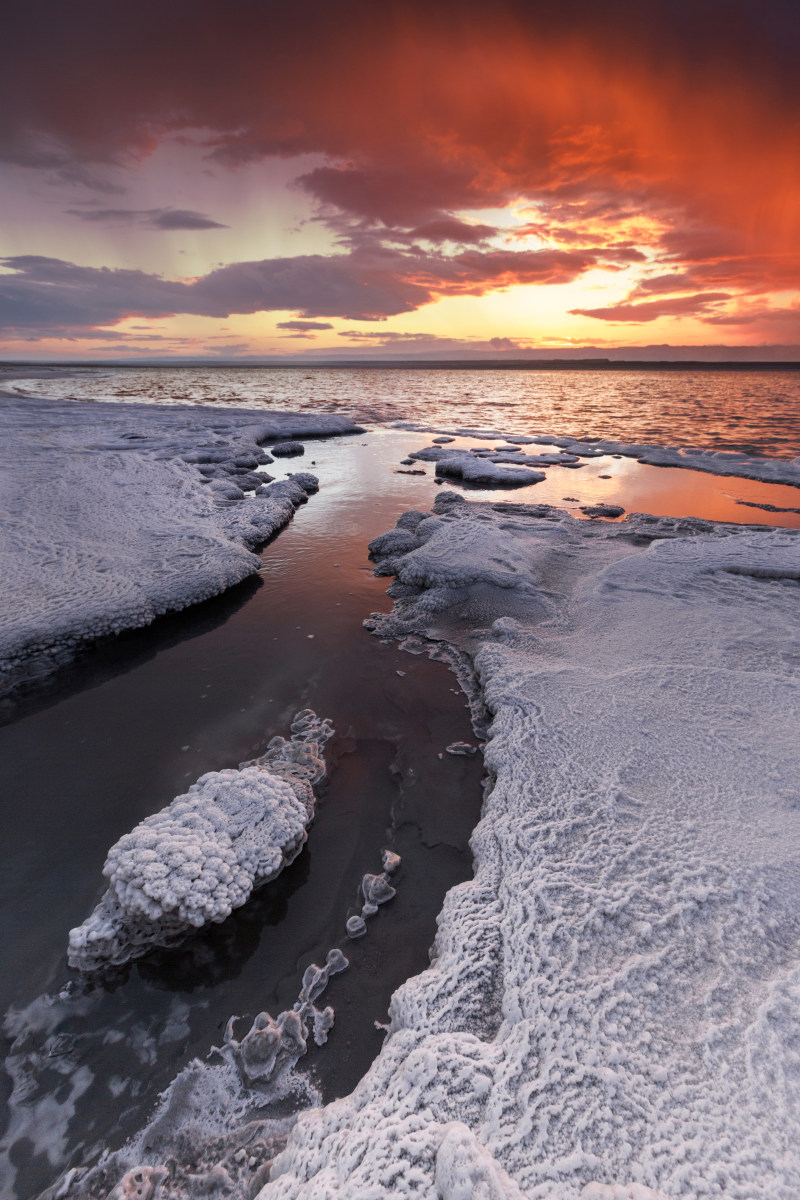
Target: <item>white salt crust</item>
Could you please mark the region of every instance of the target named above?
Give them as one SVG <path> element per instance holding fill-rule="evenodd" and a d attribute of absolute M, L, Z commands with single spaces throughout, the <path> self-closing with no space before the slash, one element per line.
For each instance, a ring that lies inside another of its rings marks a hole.
<path fill-rule="evenodd" d="M 473 841 L 476 878 L 451 890 L 444 903 L 431 967 L 394 994 L 387 1044 L 352 1095 L 301 1116 L 259 1200 L 371 1200 L 390 1195 L 442 1200 L 700 1200 L 795 1200 L 800 1193 L 800 925 L 796 900 L 800 884 L 800 536 L 795 533 L 635 515 L 617 524 L 578 521 L 548 506 L 471 504 L 451 493 L 438 497 L 436 515 L 409 514 L 372 554 L 385 553 L 398 578 L 394 615 L 371 624 L 382 633 L 448 634 L 471 655 L 493 720 L 485 753 L 491 785 Z M 425 602 L 436 591 L 451 595 L 449 609 Z"/>
<path fill-rule="evenodd" d="M 319 720 L 312 710 L 302 710 L 291 723 L 292 741 L 275 736 L 262 757 L 235 769 L 208 773 L 162 810 L 145 819 L 110 848 L 103 871 L 109 887 L 88 920 L 69 932 L 69 966 L 87 973 L 122 964 L 158 945 L 169 945 L 204 924 L 221 922 L 248 900 L 253 890 L 274 878 L 297 857 L 307 839 L 307 828 L 314 816 L 314 786 L 325 776 L 324 745 L 334 733 L 328 721 Z"/>
<path fill-rule="evenodd" d="M 0 694 L 24 678 L 27 682 L 69 659 L 79 645 L 102 636 L 149 624 L 159 615 L 210 598 L 258 571 L 261 562 L 252 550 L 269 539 L 317 487 L 315 478 L 305 473 L 264 489 L 270 478 L 257 469 L 271 460 L 262 443 L 292 435 L 317 436 L 354 432 L 360 428 L 344 417 L 189 407 L 180 408 L 4 398 L 0 404 L 0 560 L 3 594 L 0 609 Z"/>
<path fill-rule="evenodd" d="M 608 454 L 634 458 L 646 465 L 685 468 L 725 476 L 754 479 L 762 482 L 800 486 L 800 458 L 785 460 L 753 456 L 738 452 L 717 451 L 686 447 L 666 447 L 653 444 L 643 444 L 597 438 L 581 439 L 542 432 L 529 436 L 508 436 L 497 430 L 478 430 L 471 428 L 459 428 L 444 431 L 451 439 L 457 436 L 489 441 L 502 441 L 522 446 L 556 446 L 562 453 L 555 455 L 535 453 L 513 459 L 523 465 L 545 465 L 561 463 Z M 397 422 L 392 428 L 431 433 L 439 431 L 415 422 Z M 435 453 L 442 447 L 435 445 L 422 452 L 414 452 L 411 457 L 439 461 Z M 495 458 L 493 450 L 484 453 L 494 462 L 512 460 Z M 464 452 L 450 450 L 452 454 Z"/>

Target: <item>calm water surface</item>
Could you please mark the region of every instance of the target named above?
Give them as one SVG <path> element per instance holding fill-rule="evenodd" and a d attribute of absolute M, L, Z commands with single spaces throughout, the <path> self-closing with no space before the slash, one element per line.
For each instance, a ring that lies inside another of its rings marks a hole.
<path fill-rule="evenodd" d="M 412 421 L 438 426 L 495 429 L 510 433 L 545 433 L 730 450 L 789 458 L 800 455 L 800 370 L 600 370 L 339 369 L 211 368 L 205 367 L 88 368 L 76 371 L 67 379 L 59 377 L 10 380 L 5 386 L 31 394 L 82 399 L 170 403 L 225 403 L 282 410 L 348 412 L 362 420 L 383 422 Z"/>

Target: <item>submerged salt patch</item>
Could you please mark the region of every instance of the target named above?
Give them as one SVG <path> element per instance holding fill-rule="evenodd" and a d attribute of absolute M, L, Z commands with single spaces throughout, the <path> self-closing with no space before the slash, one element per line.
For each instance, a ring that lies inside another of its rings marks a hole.
<path fill-rule="evenodd" d="M 317 1009 L 315 1002 L 326 988 L 331 976 L 345 970 L 350 964 L 340 949 L 333 949 L 328 952 L 324 966 L 310 965 L 304 973 L 299 997 L 293 1008 L 282 1013 L 274 1020 L 267 1011 L 260 1013 L 255 1019 L 251 1028 L 241 1041 L 237 1041 L 233 1034 L 235 1018 L 228 1020 L 222 1050 L 230 1054 L 247 1082 L 269 1083 L 292 1067 L 306 1051 L 309 1036 L 313 1033 L 315 1044 L 323 1046 L 334 1023 L 333 1008 Z"/>
<path fill-rule="evenodd" d="M 399 855 L 388 849 L 383 849 L 382 854 L 383 874 L 365 874 L 361 880 L 360 890 L 363 901 L 360 913 L 352 916 L 346 922 L 347 935 L 352 939 L 360 938 L 367 932 L 366 919 L 375 916 L 380 906 L 394 898 L 396 894 L 396 890 L 389 881 L 389 877 L 398 869 L 402 861 Z"/>
<path fill-rule="evenodd" d="M 292 740 L 273 737 L 264 755 L 240 768 L 208 773 L 164 809 L 143 821 L 111 847 L 103 871 L 110 886 L 85 924 L 69 932 L 69 965 L 86 972 L 124 963 L 155 945 L 165 945 L 208 923 L 219 923 L 247 901 L 253 890 L 277 876 L 299 853 L 307 839 L 307 827 L 314 816 L 314 786 L 325 776 L 323 749 L 333 732 L 329 721 L 319 719 L 311 709 L 299 712 L 292 723 Z"/>

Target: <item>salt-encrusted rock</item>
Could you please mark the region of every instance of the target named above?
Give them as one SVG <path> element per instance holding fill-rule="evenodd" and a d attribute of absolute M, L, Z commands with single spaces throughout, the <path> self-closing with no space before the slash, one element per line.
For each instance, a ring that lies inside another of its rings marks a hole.
<path fill-rule="evenodd" d="M 303 443 L 296 441 L 285 441 L 276 443 L 270 446 L 271 453 L 275 457 L 286 457 L 301 456 L 306 452 Z"/>
<path fill-rule="evenodd" d="M 623 507 L 616 505 L 603 503 L 599 503 L 594 505 L 581 506 L 580 511 L 590 517 L 618 518 L 624 515 L 625 511 Z"/>
<path fill-rule="evenodd" d="M 362 880 L 362 892 L 366 906 L 375 906 L 375 912 L 378 906 L 391 900 L 396 894 L 396 889 L 390 885 L 384 875 L 365 874 Z"/>
<path fill-rule="evenodd" d="M 275 736 L 263 756 L 239 768 L 205 774 L 184 794 L 125 834 L 109 851 L 103 873 L 109 882 L 108 890 L 87 922 L 69 933 L 69 965 L 86 972 L 121 964 L 157 945 L 167 945 L 209 922 L 219 923 L 247 901 L 253 890 L 277 876 L 302 850 L 314 812 L 313 786 L 325 776 L 323 749 L 333 732 L 329 722 L 318 719 L 312 710 L 303 710 L 292 723 L 292 741 Z"/>
<path fill-rule="evenodd" d="M 354 939 L 364 936 L 367 930 L 365 919 L 360 915 L 353 915 L 346 921 L 346 931 L 349 938 Z"/>
<path fill-rule="evenodd" d="M 393 874 L 401 864 L 401 856 L 388 849 L 384 849 L 382 853 L 382 861 L 383 869 L 386 874 Z"/>
<path fill-rule="evenodd" d="M 509 451 L 500 453 L 453 449 L 437 445 L 413 452 L 411 458 L 435 462 L 436 476 L 458 479 L 475 486 L 499 487 L 532 485 L 545 479 L 545 474 L 527 466 L 524 455 Z"/>
<path fill-rule="evenodd" d="M 296 472 L 289 476 L 290 480 L 299 485 L 306 493 L 311 494 L 316 493 L 319 489 L 319 481 L 316 475 L 309 472 Z"/>

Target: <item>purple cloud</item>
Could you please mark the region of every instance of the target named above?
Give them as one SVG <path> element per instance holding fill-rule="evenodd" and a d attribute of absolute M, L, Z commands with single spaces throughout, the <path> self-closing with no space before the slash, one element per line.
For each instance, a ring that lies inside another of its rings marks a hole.
<path fill-rule="evenodd" d="M 209 229 L 230 228 L 201 212 L 167 207 L 142 210 L 119 208 L 93 209 L 68 209 L 69 214 L 85 222 L 118 226 L 138 225 L 146 229 L 172 231 L 191 231 Z"/>
<path fill-rule="evenodd" d="M 276 328 L 300 332 L 319 330 L 329 330 L 334 328 L 333 324 L 326 322 L 319 322 L 296 319 L 277 323 Z"/>

